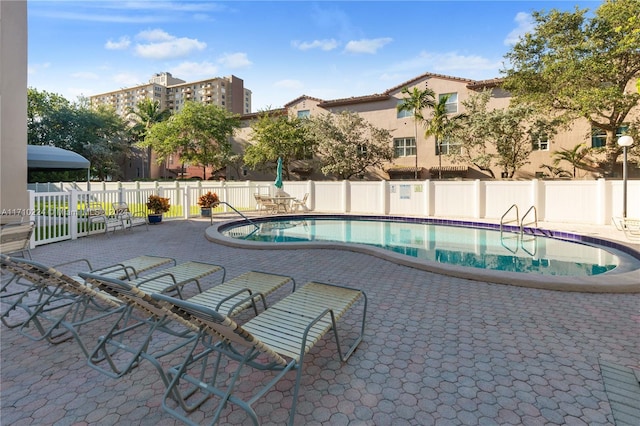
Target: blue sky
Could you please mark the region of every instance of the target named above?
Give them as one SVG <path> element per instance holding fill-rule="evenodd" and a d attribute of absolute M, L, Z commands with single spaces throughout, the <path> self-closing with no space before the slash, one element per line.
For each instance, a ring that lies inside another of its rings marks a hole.
<path fill-rule="evenodd" d="M 595 10 L 601 1 L 278 1 L 76 1 L 28 0 L 28 87 L 61 94 L 73 102 L 80 95 L 88 96 L 145 83 L 154 73 L 168 71 L 175 77 L 190 81 L 234 74 L 242 79 L 253 95 L 253 111 L 280 107 L 303 94 L 327 100 L 382 92 L 418 75 L 429 72 L 473 79 L 499 78 L 505 54 L 519 36 L 531 28 L 531 12 L 535 10 L 573 10 L 576 6 Z"/>

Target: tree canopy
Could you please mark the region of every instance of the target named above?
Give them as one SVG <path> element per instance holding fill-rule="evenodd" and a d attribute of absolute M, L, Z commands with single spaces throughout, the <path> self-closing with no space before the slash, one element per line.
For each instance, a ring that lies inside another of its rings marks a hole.
<path fill-rule="evenodd" d="M 553 135 L 557 124 L 547 121 L 544 116 L 539 114 L 537 110 L 528 104 L 516 104 L 504 109 L 498 109 L 488 110 L 487 106 L 491 95 L 491 91 L 484 91 L 472 96 L 462 103 L 466 111 L 464 125 L 456 126 L 454 137 L 462 142 L 462 149 L 456 156 L 456 161 L 470 163 L 494 177 L 493 167 L 500 167 L 507 177 L 511 178 L 523 166 L 527 164 L 532 145 L 532 140 Z"/>
<path fill-rule="evenodd" d="M 245 151 L 244 158 L 244 163 L 253 169 L 268 170 L 274 170 L 278 158 L 282 158 L 284 179 L 290 180 L 290 165 L 293 160 L 311 158 L 314 152 L 313 141 L 309 139 L 302 119 L 285 114 L 265 112 L 260 113 L 257 120 L 251 126 L 253 132 L 251 137 L 255 144 L 248 146 Z"/>
<path fill-rule="evenodd" d="M 213 166 L 216 170 L 226 165 L 231 154 L 231 146 L 230 139 L 234 132 L 240 125 L 239 116 L 230 112 L 220 106 L 191 102 L 187 102 L 180 111 L 172 115 L 169 119 L 153 124 L 147 131 L 144 140 L 137 144 L 141 147 L 150 147 L 156 152 L 158 161 L 161 162 L 173 153 L 178 153 L 182 161 L 200 165 L 206 170 L 206 166 Z"/>
<path fill-rule="evenodd" d="M 103 107 L 92 110 L 86 103 L 71 103 L 60 95 L 29 88 L 28 93 L 27 122 L 28 128 L 28 143 L 35 145 L 51 145 L 76 152 L 91 161 L 91 174 L 101 179 L 109 177 L 116 179 L 121 178 L 121 169 L 117 161 L 129 152 L 131 135 L 124 120 L 111 109 Z"/>
<path fill-rule="evenodd" d="M 390 142 L 392 138 L 390 132 L 384 129 L 376 128 L 355 112 L 344 111 L 338 114 L 326 114 L 318 117 L 314 117 L 307 122 L 309 133 L 316 143 L 318 153 L 323 165 L 321 169 L 325 175 L 335 175 L 340 179 L 347 179 L 364 174 L 367 168 L 374 167 L 381 167 L 384 163 L 393 160 L 393 149 Z"/>
<path fill-rule="evenodd" d="M 637 135 L 639 122 L 628 122 L 628 114 L 640 101 L 640 94 L 632 87 L 640 73 L 640 0 L 606 0 L 589 18 L 586 10 L 576 9 L 572 12 L 564 12 L 556 10 L 533 12 L 535 28 L 518 42 L 506 56 L 509 62 L 508 68 L 502 71 L 506 74 L 504 88 L 514 95 L 514 100 L 521 103 L 530 103 L 543 110 L 562 118 L 567 122 L 579 117 L 588 120 L 592 127 L 606 132 L 606 144 L 602 151 L 601 170 L 606 175 L 610 175 L 622 150 L 616 143 L 616 133 L 624 124 L 629 125 L 629 132 Z"/>

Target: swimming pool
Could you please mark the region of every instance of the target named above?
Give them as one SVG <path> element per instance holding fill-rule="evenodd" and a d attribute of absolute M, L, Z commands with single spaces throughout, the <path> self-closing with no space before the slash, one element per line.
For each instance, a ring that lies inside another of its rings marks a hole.
<path fill-rule="evenodd" d="M 517 227 L 505 226 L 501 233 L 497 224 L 442 220 L 372 216 L 356 217 L 337 215 L 297 216 L 254 219 L 255 225 L 242 221 L 223 224 L 216 230 L 223 239 L 241 241 L 247 246 L 264 245 L 273 248 L 331 247 L 368 252 L 403 264 L 452 275 L 511 284 L 526 281 L 536 281 L 536 287 L 553 288 L 553 282 L 559 279 L 573 283 L 575 288 L 589 287 L 588 282 L 605 276 L 609 282 L 613 276 L 622 281 L 616 285 L 634 284 L 633 273 L 637 272 L 636 281 L 640 286 L 640 254 L 624 246 L 593 238 L 529 228 L 522 235 Z"/>

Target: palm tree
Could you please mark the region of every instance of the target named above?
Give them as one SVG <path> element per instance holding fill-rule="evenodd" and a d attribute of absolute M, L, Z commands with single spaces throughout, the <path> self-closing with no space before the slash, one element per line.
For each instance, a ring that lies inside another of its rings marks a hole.
<path fill-rule="evenodd" d="M 133 117 L 136 124 L 133 131 L 137 134 L 138 140 L 143 140 L 150 128 L 156 123 L 166 120 L 172 113 L 168 110 L 161 110 L 159 101 L 146 98 L 140 101 L 136 104 L 135 108 L 128 108 L 127 113 Z M 147 158 L 150 163 L 151 155 L 151 147 L 148 147 L 144 152 L 142 172 L 142 178 L 145 178 L 145 169 L 147 166 Z"/>
<path fill-rule="evenodd" d="M 588 160 L 588 156 L 591 150 L 583 143 L 575 145 L 573 149 L 570 150 L 563 147 L 560 151 L 554 151 L 553 154 L 554 159 L 553 164 L 557 167 L 561 161 L 568 161 L 573 167 L 573 178 L 576 178 L 576 169 L 578 168 L 587 170 L 592 169 L 585 160 Z"/>
<path fill-rule="evenodd" d="M 439 179 L 442 179 L 442 163 L 441 158 L 442 150 L 441 148 L 442 140 L 453 133 L 453 131 L 462 119 L 466 118 L 466 114 L 460 114 L 450 117 L 447 112 L 446 105 L 450 95 L 442 95 L 437 104 L 435 104 L 432 117 L 428 122 L 427 127 L 425 132 L 425 136 L 429 136 L 433 135 L 435 138 L 435 143 L 438 150 L 439 168 Z"/>
<path fill-rule="evenodd" d="M 415 130 L 415 179 L 418 180 L 418 133 L 417 131 L 418 121 L 424 121 L 424 117 L 422 114 L 422 110 L 426 108 L 433 108 L 435 104 L 435 92 L 427 87 L 422 91 L 418 87 L 414 87 L 411 91 L 405 86 L 400 93 L 409 95 L 403 99 L 403 102 L 397 105 L 397 112 L 406 111 L 411 112 L 413 115 Z"/>

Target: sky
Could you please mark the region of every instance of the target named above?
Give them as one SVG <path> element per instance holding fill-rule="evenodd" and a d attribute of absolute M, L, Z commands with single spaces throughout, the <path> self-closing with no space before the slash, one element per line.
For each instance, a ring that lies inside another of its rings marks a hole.
<path fill-rule="evenodd" d="M 78 1 L 28 0 L 28 85 L 32 88 L 59 94 L 70 100 L 147 83 L 154 73 L 167 72 L 187 82 L 232 75 L 244 79 L 244 87 L 252 91 L 252 112 L 279 107 L 303 95 L 329 100 L 380 93 L 427 72 L 479 80 L 499 77 L 505 63 L 504 56 L 522 35 L 533 29 L 531 12 L 555 9 L 571 11 L 577 7 L 595 10 L 602 1 L 266 1 L 168 1 L 156 0 Z"/>

